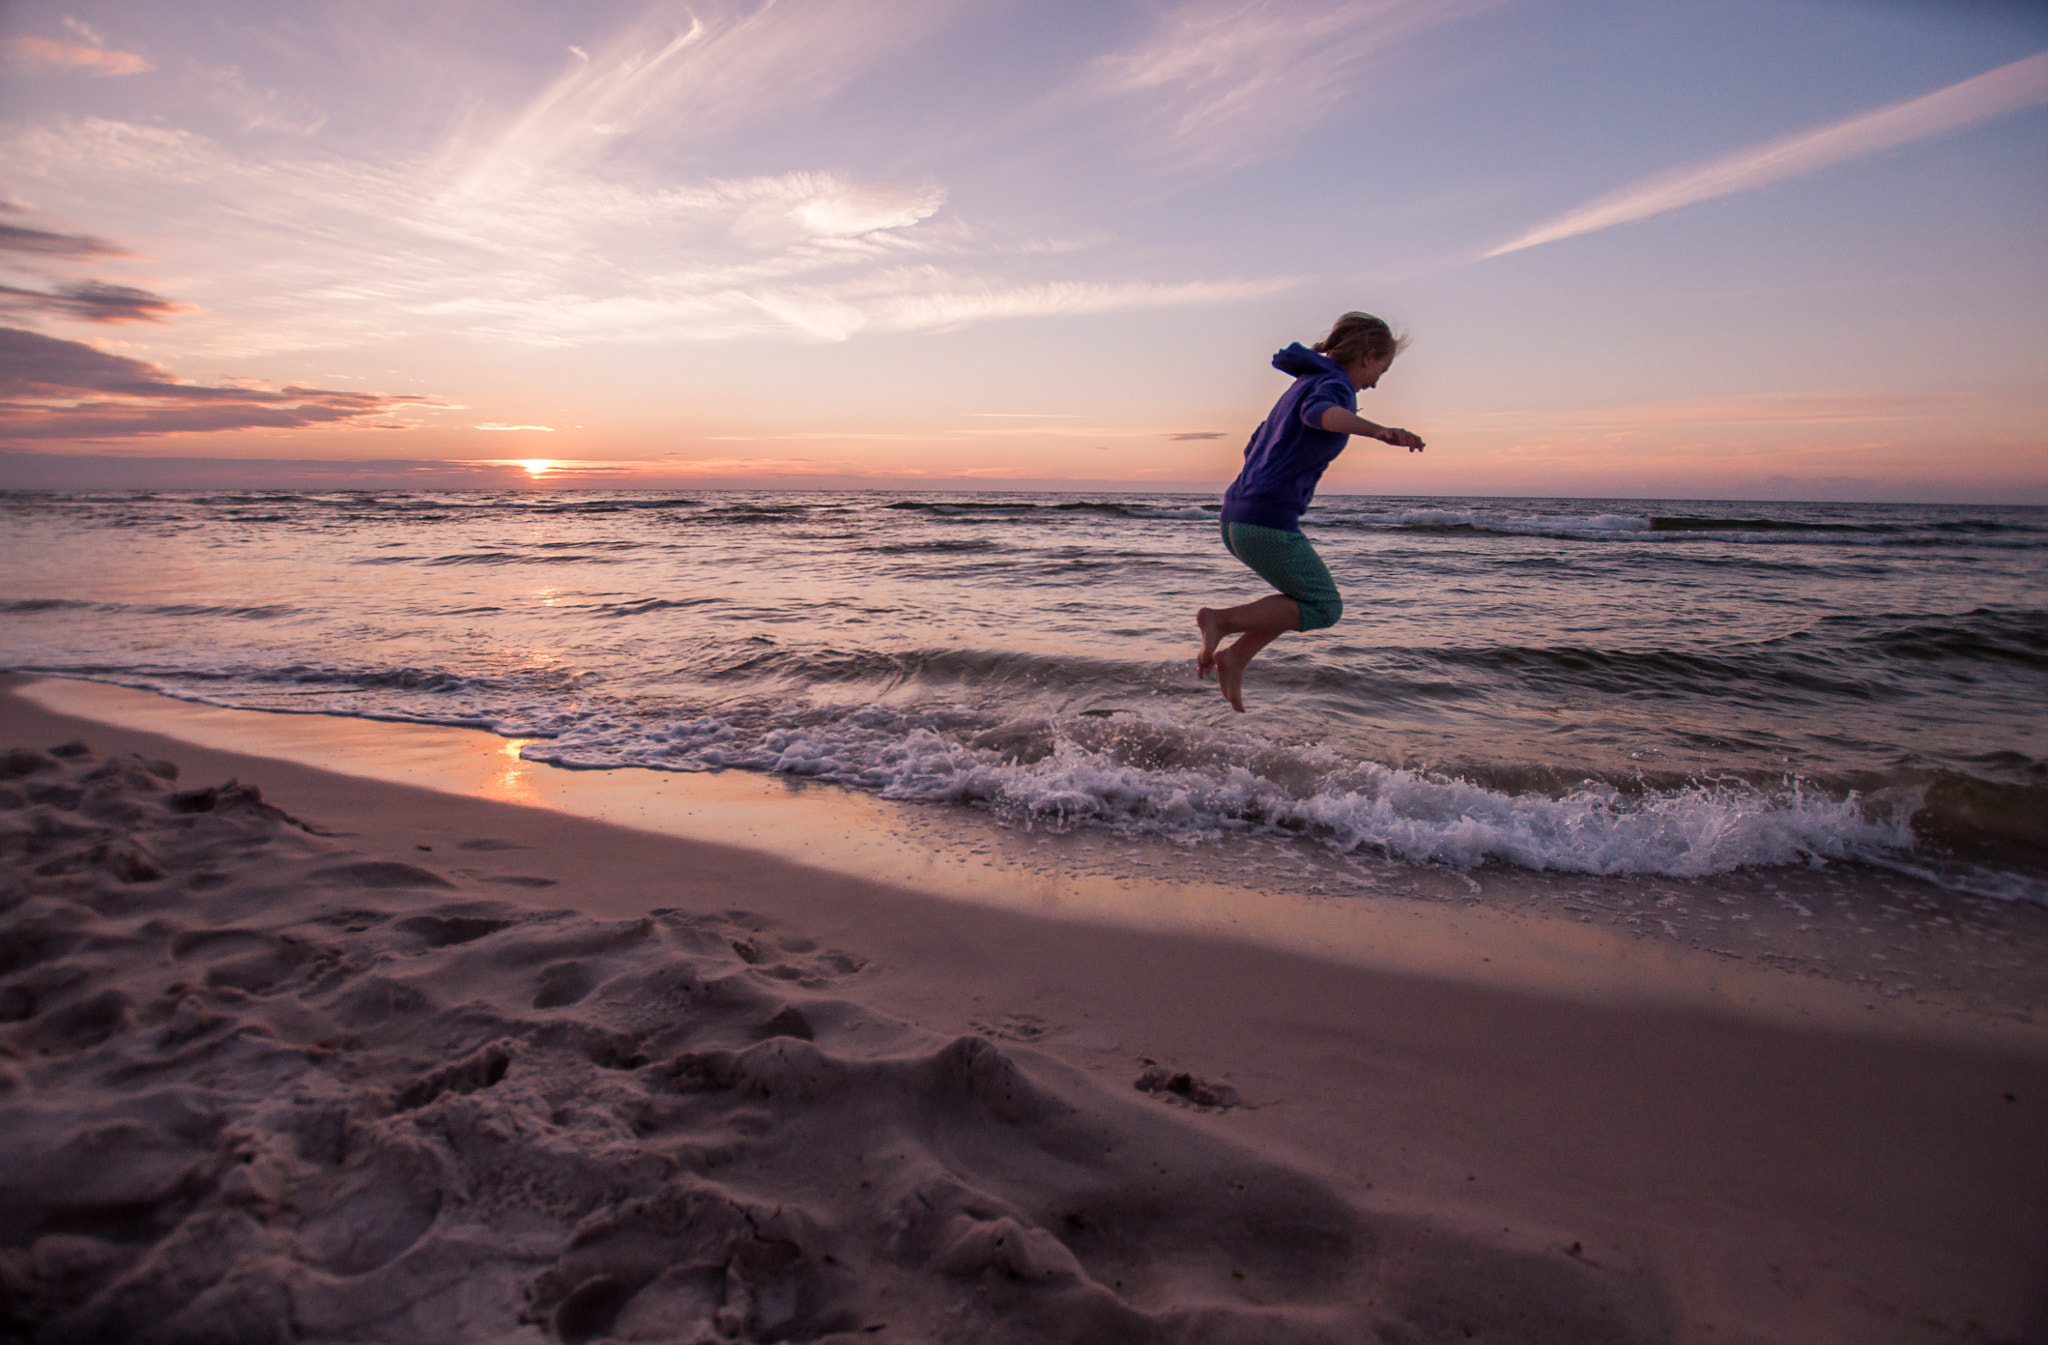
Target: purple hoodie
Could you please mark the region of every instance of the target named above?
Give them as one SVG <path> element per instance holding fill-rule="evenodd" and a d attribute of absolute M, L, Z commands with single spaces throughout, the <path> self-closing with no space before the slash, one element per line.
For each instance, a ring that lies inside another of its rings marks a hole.
<path fill-rule="evenodd" d="M 1299 531 L 1298 519 L 1309 504 L 1321 475 L 1346 446 L 1348 435 L 1320 428 L 1322 413 L 1334 406 L 1356 412 L 1356 390 L 1342 366 L 1296 342 L 1273 356 L 1273 366 L 1297 379 L 1251 438 L 1245 451 L 1245 465 L 1224 496 L 1220 521 L 1248 523 L 1286 531 Z"/>

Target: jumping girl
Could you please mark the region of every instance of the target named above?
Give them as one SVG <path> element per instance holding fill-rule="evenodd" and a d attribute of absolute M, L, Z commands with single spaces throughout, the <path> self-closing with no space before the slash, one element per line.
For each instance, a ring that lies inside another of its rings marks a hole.
<path fill-rule="evenodd" d="M 1417 452 L 1425 443 L 1409 430 L 1383 427 L 1356 415 L 1356 392 L 1374 387 L 1405 344 L 1381 318 L 1349 311 L 1312 350 L 1296 343 L 1274 355 L 1272 365 L 1296 379 L 1249 441 L 1243 469 L 1225 494 L 1220 518 L 1224 546 L 1279 591 L 1256 601 L 1220 610 L 1201 607 L 1195 616 L 1203 640 L 1197 663 L 1198 678 L 1216 672 L 1220 688 L 1234 710 L 1243 713 L 1242 684 L 1246 666 L 1259 651 L 1284 632 L 1324 629 L 1339 620 L 1343 603 L 1328 570 L 1297 524 L 1323 472 L 1346 447 L 1348 435 L 1362 435 Z M 1219 641 L 1234 633 L 1236 642 L 1219 650 Z"/>

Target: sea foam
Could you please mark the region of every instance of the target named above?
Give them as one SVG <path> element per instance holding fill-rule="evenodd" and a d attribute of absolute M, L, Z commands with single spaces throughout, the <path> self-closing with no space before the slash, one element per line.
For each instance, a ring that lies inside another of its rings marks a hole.
<path fill-rule="evenodd" d="M 1409 862 L 1473 866 L 1498 862 L 1536 870 L 1692 878 L 1753 866 L 1909 855 L 1916 794 L 1879 800 L 1829 796 L 1793 780 L 1774 790 L 1734 781 L 1635 791 L 1592 780 L 1560 797 L 1498 790 L 1451 775 L 1340 759 L 1326 750 L 1281 748 L 1253 735 L 1193 732 L 1181 726 L 1156 726 L 1178 738 L 1179 765 L 1131 761 L 1114 749 L 1076 742 L 1064 725 L 1002 725 L 979 738 L 1038 740 L 1040 751 L 981 746 L 886 706 L 871 705 L 849 713 L 753 733 L 720 718 L 700 717 L 657 725 L 604 717 L 521 749 L 526 759 L 579 768 L 634 766 L 673 770 L 741 768 L 819 779 L 906 801 L 978 805 L 1010 817 L 1057 825 L 1089 824 L 1195 841 L 1249 828 L 1308 837 L 1341 851 L 1374 850 Z M 1151 727 L 1135 716 L 1120 716 L 1120 726 Z"/>

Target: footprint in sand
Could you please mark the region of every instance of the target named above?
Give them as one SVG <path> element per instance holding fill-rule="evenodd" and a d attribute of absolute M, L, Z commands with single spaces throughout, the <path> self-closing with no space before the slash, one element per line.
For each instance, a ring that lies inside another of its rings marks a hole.
<path fill-rule="evenodd" d="M 414 865 L 392 861 L 360 861 L 319 867 L 307 876 L 316 881 L 376 890 L 412 888 L 451 889 L 456 886 L 440 875 Z"/>
<path fill-rule="evenodd" d="M 589 995 L 597 983 L 596 973 L 588 962 L 566 961 L 553 964 L 542 970 L 532 1005 L 538 1009 L 560 1008 L 576 1004 Z"/>
<path fill-rule="evenodd" d="M 1139 1091 L 1158 1095 L 1168 1100 L 1180 1100 L 1200 1108 L 1226 1109 L 1242 1105 L 1239 1093 L 1228 1084 L 1213 1084 L 1190 1073 L 1171 1071 L 1150 1063 L 1132 1085 Z"/>
<path fill-rule="evenodd" d="M 742 909 L 727 910 L 718 916 L 704 916 L 664 907 L 649 914 L 673 932 L 685 946 L 695 951 L 731 955 L 762 977 L 816 989 L 857 974 L 869 965 L 867 958 L 842 949 L 822 947 L 814 940 L 800 935 L 778 933 L 774 920 Z"/>
<path fill-rule="evenodd" d="M 443 1200 L 441 1166 L 423 1145 L 401 1141 L 380 1145 L 344 1177 L 340 1190 L 299 1231 L 299 1247 L 306 1260 L 337 1275 L 359 1275 L 389 1263 L 417 1243 L 437 1219 Z"/>
<path fill-rule="evenodd" d="M 513 920 L 461 913 L 437 913 L 418 915 L 399 920 L 393 928 L 417 936 L 430 948 L 441 948 L 471 942 L 510 927 L 517 922 Z"/>
<path fill-rule="evenodd" d="M 270 940 L 260 933 L 242 929 L 224 928 L 183 932 L 173 937 L 170 946 L 171 957 L 180 961 L 208 963 L 261 950 L 269 945 Z"/>
<path fill-rule="evenodd" d="M 998 1023 L 973 1022 L 969 1025 L 977 1032 L 988 1038 L 1028 1043 L 1037 1042 L 1055 1030 L 1034 1015 L 1012 1013 L 1004 1015 Z"/>
<path fill-rule="evenodd" d="M 209 988 L 231 988 L 253 995 L 265 994 L 291 979 L 301 968 L 316 958 L 321 950 L 307 943 L 281 937 L 266 949 L 219 962 L 208 969 L 205 980 Z"/>

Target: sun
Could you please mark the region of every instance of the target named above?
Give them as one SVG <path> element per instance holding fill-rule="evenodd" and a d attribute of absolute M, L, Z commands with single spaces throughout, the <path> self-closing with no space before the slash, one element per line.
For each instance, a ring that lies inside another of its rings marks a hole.
<path fill-rule="evenodd" d="M 554 467 L 554 460 L 546 459 L 525 459 L 520 464 L 530 477 L 539 478 L 548 473 Z"/>

